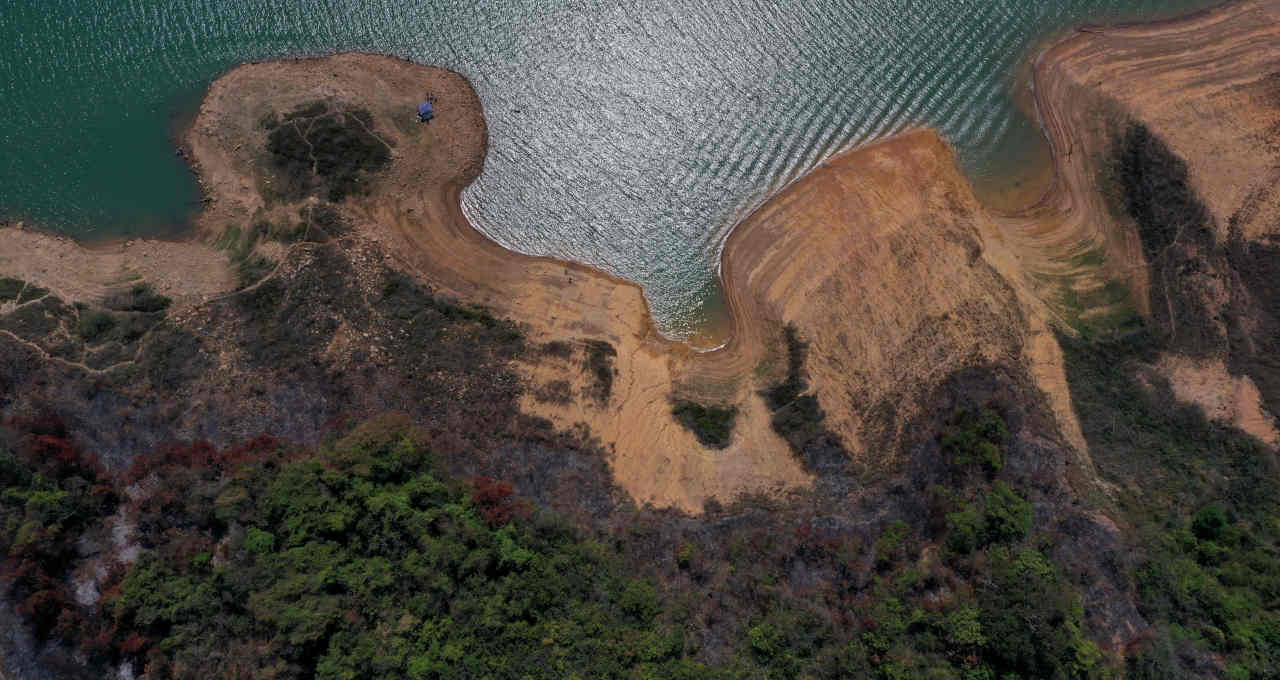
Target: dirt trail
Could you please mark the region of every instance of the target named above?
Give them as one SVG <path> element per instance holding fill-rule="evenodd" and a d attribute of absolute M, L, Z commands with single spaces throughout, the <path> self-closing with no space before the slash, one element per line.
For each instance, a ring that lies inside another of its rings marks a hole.
<path fill-rule="evenodd" d="M 1256 86 L 1279 58 L 1276 8 L 1266 3 L 1242 3 L 1185 22 L 1077 34 L 1044 51 L 1033 68 L 1037 99 L 1055 153 L 1056 180 L 1042 201 L 1016 214 L 995 214 L 980 204 L 943 139 L 919 129 L 837 157 L 772 199 L 734 231 L 723 250 L 722 277 L 730 315 L 730 342 L 717 352 L 699 353 L 660 337 L 638 287 L 585 266 L 510 252 L 476 231 L 462 215 L 458 196 L 482 169 L 488 141 L 481 102 L 462 76 L 388 57 L 355 54 L 244 65 L 214 82 L 186 139 L 209 200 L 192 243 L 147 246 L 168 263 L 145 274 L 193 301 L 232 286 L 226 271 L 182 279 L 188 263 L 218 256 L 206 245 L 229 227 L 294 215 L 300 206 L 278 198 L 264 147 L 263 119 L 319 99 L 371 112 L 377 136 L 392 149 L 392 163 L 341 208 L 359 237 L 376 241 L 404 267 L 446 294 L 487 306 L 524 324 L 533 343 L 564 342 L 565 351 L 536 353 L 521 365 L 530 388 L 523 407 L 566 428 L 584 423 L 605 445 L 618 483 L 639 501 L 697 512 L 708 499 L 728 500 L 741 493 L 784 493 L 813 481 L 772 426 L 761 392 L 786 371 L 781 328 L 792 323 L 809 344 L 807 376 L 827 415 L 826 424 L 861 465 L 887 464 L 917 434 L 908 430 L 925 395 L 952 372 L 973 365 L 997 363 L 1024 368 L 1046 396 L 1061 435 L 1076 451 L 1087 480 L 1090 460 L 1070 403 L 1062 357 L 1050 327 L 1062 320 L 1061 286 L 1088 288 L 1121 277 L 1141 292 L 1146 269 L 1134 229 L 1096 189 L 1113 124 L 1129 112 L 1149 121 L 1188 159 L 1199 185 L 1223 223 L 1245 203 L 1253 230 L 1278 207 L 1262 192 L 1276 164 L 1256 149 L 1265 94 Z M 728 449 L 708 450 L 671 417 L 673 397 L 737 406 L 740 416 Z M 38 272 L 73 300 L 93 293 L 120 268 L 140 269 L 137 258 L 101 259 L 87 278 Z M 601 399 L 601 377 L 584 357 L 595 340 L 615 348 L 608 396 Z M 424 96 L 432 97 L 439 115 L 428 125 L 419 124 L 413 111 Z M 540 387 L 567 385 L 571 399 L 538 399 Z M 17 240 L 20 254 L 49 247 Z M 1218 125 L 1223 118 L 1252 121 L 1240 127 Z M 27 266 L 17 254 L 0 267 Z"/>

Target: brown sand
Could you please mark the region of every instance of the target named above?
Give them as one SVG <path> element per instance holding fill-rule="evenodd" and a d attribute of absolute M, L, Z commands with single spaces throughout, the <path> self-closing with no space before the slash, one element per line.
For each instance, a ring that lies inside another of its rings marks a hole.
<path fill-rule="evenodd" d="M 137 239 L 120 242 L 95 244 L 87 247 L 72 240 L 18 227 L 0 229 L 0 271 L 3 275 L 35 282 L 65 300 L 92 300 L 135 281 L 148 281 L 157 292 L 174 299 L 176 313 L 230 288 L 233 279 L 224 256 L 199 243 L 161 241 Z"/>
<path fill-rule="evenodd" d="M 1232 228 L 1247 242 L 1269 243 L 1280 235 L 1280 103 L 1280 3 L 1248 1 L 1158 24 L 1090 28 L 1069 36 L 1043 51 L 1037 58 L 1034 75 L 1037 103 L 1055 154 L 1056 182 L 1042 200 L 1022 214 L 1005 220 L 1004 230 L 1029 271 L 1084 292 L 1110 279 L 1129 282 L 1137 308 L 1149 316 L 1148 267 L 1133 222 L 1118 209 L 1116 197 L 1100 194 L 1095 188 L 1105 175 L 1111 135 L 1129 117 L 1141 121 L 1187 163 L 1193 188 L 1210 209 L 1219 243 L 1226 241 Z M 1273 417 L 1263 409 L 1256 385 L 1247 377 L 1229 375 L 1221 359 L 1194 359 L 1168 355 L 1153 368 L 1169 379 L 1179 399 L 1201 405 L 1212 418 L 1227 422 L 1274 445 L 1277 440 Z M 1102 266 L 1084 264 L 1063 254 L 1077 255 L 1095 248 L 1106 255 Z M 1220 298 L 1207 303 L 1225 305 L 1227 281 L 1217 283 Z M 1041 286 L 1041 296 L 1051 300 L 1052 292 Z"/>
<path fill-rule="evenodd" d="M 1208 418 L 1234 427 L 1255 437 L 1273 447 L 1280 447 L 1280 433 L 1277 429 L 1275 419 L 1264 409 L 1260 392 L 1252 380 L 1246 376 L 1231 376 L 1222 360 L 1197 360 L 1181 355 L 1165 354 L 1156 366 L 1156 370 L 1168 379 L 1177 398 L 1182 401 L 1199 405 Z"/>
<path fill-rule="evenodd" d="M 259 125 L 263 116 L 323 97 L 368 108 L 394 153 L 392 166 L 373 180 L 368 196 L 349 199 L 344 209 L 361 237 L 377 241 L 406 268 L 441 291 L 490 307 L 526 325 L 533 342 L 605 340 L 618 350 L 613 395 L 604 404 L 587 396 L 592 384 L 579 359 L 531 358 L 521 365 L 531 389 L 564 379 L 577 397 L 564 406 L 527 397 L 523 407 L 568 428 L 583 422 L 607 446 L 617 482 L 639 501 L 697 512 L 707 499 L 801 488 L 812 480 L 773 429 L 759 391 L 779 379 L 784 368 L 780 329 L 794 323 L 809 344 L 809 379 L 828 415 L 827 424 L 864 466 L 887 463 L 915 433 L 907 431 L 925 394 L 955 369 L 999 362 L 1026 367 L 1047 397 L 1064 439 L 1075 446 L 1086 474 L 1090 460 L 1070 403 L 1060 350 L 1049 329 L 1056 315 L 1054 276 L 1079 286 L 1123 275 L 1140 287 L 1145 266 L 1131 225 L 1114 216 L 1094 187 L 1107 128 L 1096 120 L 1099 112 L 1131 111 L 1146 119 L 1186 158 L 1216 213 L 1228 216 L 1252 195 L 1232 182 L 1247 175 L 1258 188 L 1271 177 L 1260 156 L 1239 161 L 1223 151 L 1257 144 L 1240 130 L 1204 132 L 1203 108 L 1211 104 L 1213 116 L 1250 119 L 1256 104 L 1235 90 L 1266 75 L 1276 58 L 1274 7 L 1257 2 L 1154 28 L 1113 29 L 1070 37 L 1043 53 L 1034 66 L 1037 101 L 1054 149 L 1056 179 L 1043 200 L 1016 215 L 994 215 L 978 202 L 945 143 L 931 131 L 912 131 L 834 159 L 779 194 L 737 228 L 726 243 L 722 271 L 732 339 L 719 352 L 697 353 L 656 333 L 639 287 L 581 265 L 510 253 L 474 230 L 462 216 L 457 198 L 482 168 L 488 138 L 480 102 L 465 80 L 453 73 L 389 58 L 357 54 L 241 66 L 214 83 L 186 139 L 211 204 L 197 221 L 200 238 L 209 241 L 229 225 L 292 214 L 298 206 L 273 204 Z M 670 416 L 675 397 L 735 405 L 741 411 L 730 447 L 720 452 L 704 448 Z M 429 125 L 418 125 L 412 113 L 425 92 L 434 95 L 440 115 Z M 1079 265 L 1070 256 L 1100 245 L 1106 248 L 1104 267 Z M 195 300 L 230 281 L 210 276 L 183 293 Z M 70 277 L 58 286 L 73 299 L 93 292 Z M 207 258 L 211 249 L 194 243 L 169 257 Z M 1270 215 L 1271 203 L 1255 198 L 1259 213 Z M 33 280 L 60 280 L 37 271 Z"/>
<path fill-rule="evenodd" d="M 1280 4 L 1250 0 L 1188 17 L 1154 24 L 1082 29 L 1044 50 L 1036 57 L 1033 78 L 1037 108 L 1053 148 L 1056 181 L 1042 200 L 1006 223 L 1004 230 L 1031 272 L 1052 275 L 1099 275 L 1105 279 L 1129 279 L 1139 303 L 1147 301 L 1146 265 L 1134 227 L 1095 188 L 1104 168 L 1114 126 L 1131 116 L 1142 121 L 1188 162 L 1195 187 L 1225 230 L 1232 216 L 1249 209 L 1245 237 L 1260 238 L 1273 224 L 1280 205 L 1268 200 L 1279 177 L 1274 141 L 1279 88 L 1271 75 L 1280 70 Z M 1101 245 L 1108 260 L 1100 271 L 1074 262 L 1063 254 L 1080 254 Z"/>

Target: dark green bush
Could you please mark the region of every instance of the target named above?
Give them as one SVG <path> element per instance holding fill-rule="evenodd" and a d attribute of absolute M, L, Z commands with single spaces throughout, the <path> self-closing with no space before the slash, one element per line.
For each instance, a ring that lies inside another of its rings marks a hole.
<path fill-rule="evenodd" d="M 117 322 L 115 317 L 110 313 L 102 310 L 94 310 L 82 313 L 77 329 L 78 334 L 82 340 L 92 343 L 97 340 L 116 327 Z"/>
<path fill-rule="evenodd" d="M 1007 543 L 1019 541 L 1026 536 L 1031 527 L 1034 518 L 1032 505 L 1003 481 L 997 481 L 985 496 L 984 525 L 984 533 L 987 543 Z"/>
<path fill-rule="evenodd" d="M 1226 512 L 1221 507 L 1211 504 L 1200 509 L 1196 514 L 1192 523 L 1192 530 L 1199 539 L 1206 540 L 1217 540 L 1228 523 Z"/>
<path fill-rule="evenodd" d="M 911 535 L 911 527 L 903 521 L 896 521 L 888 526 L 877 540 L 875 544 L 875 559 L 877 567 L 881 569 L 887 569 L 897 561 L 906 557 L 903 553 Z"/>
<path fill-rule="evenodd" d="M 737 413 L 737 409 L 733 407 L 704 406 L 691 401 L 677 401 L 673 409 L 673 414 L 677 421 L 695 434 L 700 443 L 708 447 L 721 449 L 727 447 L 730 442 L 733 428 Z"/>
<path fill-rule="evenodd" d="M 1083 609 L 1078 598 L 1060 578 L 1054 565 L 1041 553 L 1032 549 L 1012 550 L 1000 546 L 988 552 L 992 567 L 991 576 L 979 590 L 978 599 L 981 612 L 982 631 L 988 642 L 986 649 L 998 672 L 1013 673 L 1016 677 L 1045 678 L 1087 677 L 1089 668 L 1079 668 L 1090 660 L 1094 666 L 1102 660 L 1096 645 L 1082 637 Z"/>
<path fill-rule="evenodd" d="M 1004 446 L 1007 435 L 1006 425 L 999 413 L 990 409 L 962 411 L 945 430 L 941 439 L 942 450 L 949 463 L 960 468 L 979 466 L 989 474 L 996 474 L 1003 466 Z"/>
<path fill-rule="evenodd" d="M 984 528 L 983 517 L 974 506 L 968 505 L 959 512 L 947 514 L 947 544 L 950 549 L 961 554 L 968 554 L 983 546 Z"/>
<path fill-rule="evenodd" d="M 25 282 L 19 279 L 7 277 L 0 277 L 0 302 L 4 302 L 18 299 L 22 291 L 25 286 Z"/>

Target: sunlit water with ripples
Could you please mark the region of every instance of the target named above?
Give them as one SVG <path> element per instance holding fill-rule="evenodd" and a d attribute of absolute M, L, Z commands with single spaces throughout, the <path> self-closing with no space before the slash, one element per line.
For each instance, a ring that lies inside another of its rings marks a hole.
<path fill-rule="evenodd" d="M 719 246 L 732 226 L 761 201 L 834 153 L 921 122 L 936 127 L 956 146 L 970 175 L 978 182 L 1026 163 L 1040 143 L 1038 131 L 1013 105 L 1014 69 L 1037 40 L 1077 23 L 1153 18 L 1213 4 L 1212 0 L 813 0 L 809 2 L 530 0 L 0 0 L 0 213 L 19 215 L 85 238 L 170 233 L 189 218 L 199 197 L 191 176 L 174 153 L 172 137 L 215 75 L 241 61 L 343 50 L 386 52 L 457 70 L 474 82 L 486 109 L 492 144 L 484 173 L 463 197 L 466 212 L 481 230 L 513 249 L 583 261 L 642 284 L 663 330 L 680 337 L 702 322 L 716 304 L 715 273 Z"/>

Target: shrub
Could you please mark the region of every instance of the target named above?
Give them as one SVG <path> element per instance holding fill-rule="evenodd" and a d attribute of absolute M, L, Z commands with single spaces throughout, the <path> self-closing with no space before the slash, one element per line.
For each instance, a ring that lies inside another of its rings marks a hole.
<path fill-rule="evenodd" d="M 170 389 L 174 389 L 200 376 L 208 364 L 208 360 L 201 352 L 201 343 L 195 335 L 175 325 L 166 324 L 157 327 L 152 331 L 139 363 L 153 383 Z"/>
<path fill-rule="evenodd" d="M 148 283 L 139 283 L 130 286 L 127 290 L 109 295 L 103 300 L 103 306 L 113 311 L 128 312 L 155 313 L 167 310 L 171 303 L 169 298 L 155 293 Z"/>
<path fill-rule="evenodd" d="M 92 343 L 116 327 L 116 319 L 111 313 L 100 310 L 95 310 L 82 313 L 77 329 L 78 334 L 82 340 Z"/>
<path fill-rule="evenodd" d="M 660 609 L 655 588 L 650 582 L 640 579 L 633 579 L 627 583 L 619 598 L 619 606 L 623 612 L 641 624 L 650 624 Z"/>
<path fill-rule="evenodd" d="M 766 659 L 773 657 L 780 651 L 782 642 L 778 633 L 774 626 L 768 623 L 764 623 L 751 628 L 748 633 L 752 650 L 758 655 Z"/>
<path fill-rule="evenodd" d="M 1229 523 L 1226 513 L 1221 507 L 1212 504 L 1204 507 L 1197 512 L 1192 523 L 1192 531 L 1199 538 L 1203 540 L 1217 540 Z"/>
<path fill-rule="evenodd" d="M 41 298 L 49 294 L 50 290 L 32 284 L 28 284 L 22 289 L 17 301 L 21 305 Z"/>
<path fill-rule="evenodd" d="M 0 277 L 0 302 L 4 302 L 18 299 L 22 291 L 25 286 L 25 282 L 19 279 L 7 277 Z"/>
<path fill-rule="evenodd" d="M 726 448 L 730 442 L 737 411 L 735 407 L 724 408 L 715 406 L 706 406 L 690 401 L 677 401 L 673 409 L 673 414 L 678 422 L 695 434 L 700 443 L 708 447 L 720 449 Z"/>
<path fill-rule="evenodd" d="M 960 468 L 979 466 L 989 474 L 997 473 L 1003 466 L 1003 449 L 1007 434 L 1005 422 L 998 412 L 991 409 L 962 411 L 945 430 L 941 438 L 942 450 L 949 463 Z"/>
<path fill-rule="evenodd" d="M 984 527 L 983 519 L 979 512 L 972 506 L 966 506 L 963 510 L 947 515 L 947 544 L 950 549 L 960 554 L 969 554 L 983 545 Z"/>
<path fill-rule="evenodd" d="M 244 548 L 252 553 L 259 554 L 264 554 L 272 552 L 275 546 L 276 541 L 275 537 L 272 533 L 261 530 L 255 527 L 249 527 L 244 540 Z"/>
<path fill-rule="evenodd" d="M 696 553 L 696 547 L 692 542 L 686 541 L 677 547 L 674 555 L 677 565 L 682 569 L 687 569 L 691 566 Z"/>
<path fill-rule="evenodd" d="M 901 558 L 907 541 L 911 533 L 910 526 L 902 521 L 895 521 L 888 526 L 875 543 L 875 557 L 877 568 L 884 569 L 892 566 L 894 562 Z"/>
<path fill-rule="evenodd" d="M 506 482 L 498 482 L 486 476 L 477 476 L 473 481 L 472 502 L 491 527 L 500 527 L 505 525 L 522 512 L 522 506 L 518 505 L 513 495 L 514 490 L 511 484 Z"/>
<path fill-rule="evenodd" d="M 1032 505 L 1004 482 L 997 481 L 990 492 L 985 495 L 984 532 L 987 543 L 1016 542 L 1025 537 L 1032 525 L 1034 517 Z"/>

